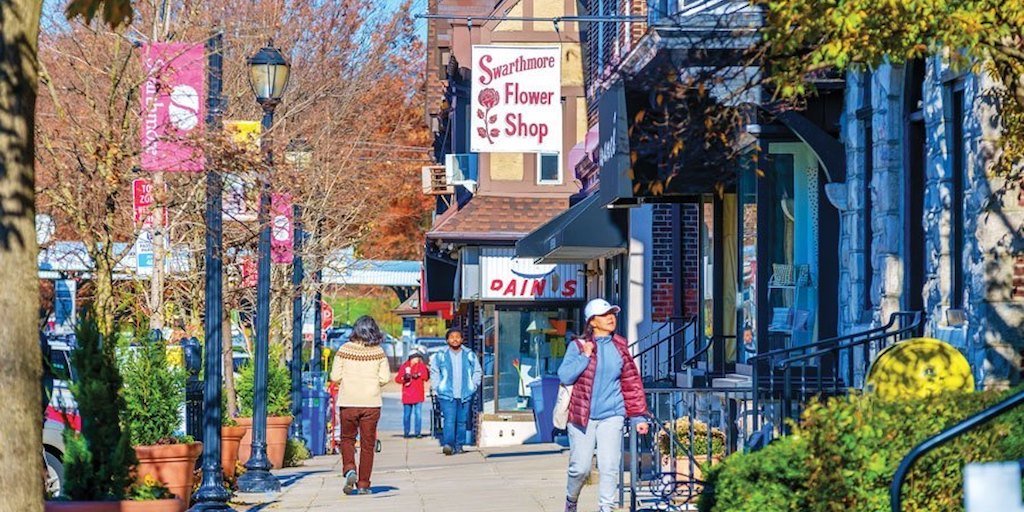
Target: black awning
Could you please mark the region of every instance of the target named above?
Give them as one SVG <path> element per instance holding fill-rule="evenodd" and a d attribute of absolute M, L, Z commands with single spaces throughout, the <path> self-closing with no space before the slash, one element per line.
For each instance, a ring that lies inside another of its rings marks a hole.
<path fill-rule="evenodd" d="M 609 209 L 601 199 L 600 194 L 595 193 L 575 205 L 521 239 L 516 245 L 516 257 L 529 258 L 545 263 L 576 262 L 584 262 L 608 256 L 625 250 L 628 239 L 628 212 L 623 209 Z"/>
<path fill-rule="evenodd" d="M 425 295 L 425 300 L 431 302 L 451 302 L 455 300 L 455 290 L 458 265 L 457 261 L 443 254 L 430 244 L 427 244 L 424 262 L 425 281 L 424 285 Z"/>

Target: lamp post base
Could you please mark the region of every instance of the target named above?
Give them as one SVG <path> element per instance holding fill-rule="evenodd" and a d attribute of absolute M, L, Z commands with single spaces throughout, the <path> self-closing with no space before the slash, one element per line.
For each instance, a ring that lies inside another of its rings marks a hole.
<path fill-rule="evenodd" d="M 198 503 L 191 507 L 187 512 L 235 512 L 235 509 L 226 503 L 212 502 L 207 502 L 203 503 Z"/>
<path fill-rule="evenodd" d="M 276 494 L 281 492 L 281 486 L 279 480 L 267 470 L 257 469 L 249 469 L 238 478 L 238 493 L 257 495 L 262 494 Z"/>

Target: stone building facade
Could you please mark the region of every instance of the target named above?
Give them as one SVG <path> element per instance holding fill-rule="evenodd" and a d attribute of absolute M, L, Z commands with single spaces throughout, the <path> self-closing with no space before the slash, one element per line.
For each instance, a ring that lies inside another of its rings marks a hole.
<path fill-rule="evenodd" d="M 892 312 L 900 310 L 924 310 L 926 335 L 950 342 L 969 358 L 979 387 L 1003 387 L 1020 381 L 1024 300 L 1024 246 L 1024 209 L 1016 187 L 1004 191 L 1005 181 L 993 175 L 988 166 L 998 134 L 991 99 L 986 93 L 991 84 L 984 76 L 952 70 L 939 56 L 898 66 L 884 65 L 872 72 L 849 72 L 842 128 L 847 160 L 847 178 L 844 184 L 833 184 L 828 197 L 841 212 L 840 332 L 852 332 L 868 326 L 884 324 Z"/>

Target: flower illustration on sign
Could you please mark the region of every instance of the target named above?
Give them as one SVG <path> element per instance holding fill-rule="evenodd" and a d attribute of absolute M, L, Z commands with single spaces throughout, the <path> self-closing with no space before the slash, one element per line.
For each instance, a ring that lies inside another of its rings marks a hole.
<path fill-rule="evenodd" d="M 492 124 L 497 122 L 497 116 L 489 113 L 500 101 L 500 97 L 498 91 L 493 88 L 484 88 L 478 96 L 478 101 L 483 108 L 478 108 L 477 113 L 477 117 L 483 121 L 484 126 L 477 129 L 479 137 L 487 138 L 490 143 L 494 143 L 494 138 L 499 136 L 500 132 L 499 128 L 491 128 Z"/>

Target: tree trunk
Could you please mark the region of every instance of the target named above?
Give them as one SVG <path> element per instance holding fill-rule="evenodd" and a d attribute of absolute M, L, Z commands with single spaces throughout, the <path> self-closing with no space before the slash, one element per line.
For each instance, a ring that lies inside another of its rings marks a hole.
<path fill-rule="evenodd" d="M 222 320 L 222 346 L 223 372 L 223 387 L 222 392 L 226 398 L 227 410 L 221 412 L 222 414 L 232 418 L 237 416 L 237 405 L 234 381 L 233 362 L 233 344 L 231 328 L 231 318 L 230 309 L 225 307 L 223 311 Z"/>
<path fill-rule="evenodd" d="M 114 336 L 116 330 L 115 321 L 115 306 L 113 284 L 113 267 L 106 255 L 105 250 L 101 252 L 101 257 L 95 258 L 95 271 L 94 280 L 95 284 L 94 311 L 99 329 L 103 337 L 105 347 L 115 345 Z M 108 240 L 107 245 L 111 244 Z"/>
<path fill-rule="evenodd" d="M 4 499 L 0 499 L 0 512 L 43 512 L 43 476 L 41 430 L 41 358 L 38 329 L 39 288 L 34 220 L 34 123 L 37 82 L 36 60 L 42 0 L 1 0 L 0 5 L 0 282 L 5 287 L 0 295 L 0 385 L 4 396 L 0 403 L 0 416 L 5 424 L 0 429 L 0 483 Z"/>

